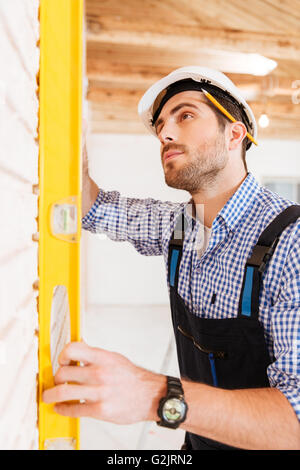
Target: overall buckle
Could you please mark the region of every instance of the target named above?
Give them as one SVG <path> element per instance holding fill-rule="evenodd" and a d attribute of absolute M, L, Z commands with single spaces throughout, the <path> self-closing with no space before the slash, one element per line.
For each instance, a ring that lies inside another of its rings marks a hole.
<path fill-rule="evenodd" d="M 266 265 L 272 256 L 276 248 L 277 244 L 279 240 L 279 236 L 275 238 L 271 245 L 272 246 L 255 245 L 251 256 L 246 263 L 253 266 L 258 267 L 258 270 L 261 274 L 265 269 Z"/>

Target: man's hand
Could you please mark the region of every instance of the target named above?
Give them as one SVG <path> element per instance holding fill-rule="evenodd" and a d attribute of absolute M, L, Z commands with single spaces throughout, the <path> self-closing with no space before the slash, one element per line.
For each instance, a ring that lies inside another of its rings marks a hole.
<path fill-rule="evenodd" d="M 43 401 L 47 403 L 57 403 L 54 409 L 60 414 L 73 417 L 90 417 L 119 424 L 129 424 L 141 421 L 158 420 L 157 411 L 160 398 L 166 394 L 166 380 L 164 376 L 146 370 L 135 365 L 121 354 L 89 346 L 83 342 L 74 342 L 68 344 L 61 353 L 59 360 L 61 366 L 54 377 L 55 387 L 43 392 Z M 64 403 L 75 400 L 85 400 L 85 403 Z M 82 362 L 84 366 L 70 365 L 75 362 Z"/>

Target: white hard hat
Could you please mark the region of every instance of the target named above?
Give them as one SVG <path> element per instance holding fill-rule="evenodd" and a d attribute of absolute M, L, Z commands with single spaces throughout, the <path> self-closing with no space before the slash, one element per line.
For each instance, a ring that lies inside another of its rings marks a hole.
<path fill-rule="evenodd" d="M 138 112 L 145 126 L 152 134 L 156 136 L 155 129 L 153 125 L 153 117 L 163 99 L 163 98 L 166 93 L 161 93 L 171 85 L 182 80 L 191 79 L 197 82 L 202 82 L 208 85 L 212 85 L 217 87 L 233 97 L 243 110 L 247 117 L 249 130 L 253 138 L 256 139 L 257 135 L 257 127 L 254 115 L 250 107 L 244 99 L 240 91 L 228 77 L 221 72 L 209 68 L 197 66 L 187 66 L 175 70 L 152 85 L 145 93 L 140 100 L 138 106 Z M 251 144 L 250 140 L 246 148 L 249 148 Z"/>

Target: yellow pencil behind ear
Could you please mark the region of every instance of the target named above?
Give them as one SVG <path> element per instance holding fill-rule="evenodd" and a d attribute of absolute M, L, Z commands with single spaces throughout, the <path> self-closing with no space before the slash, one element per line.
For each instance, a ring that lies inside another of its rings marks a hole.
<path fill-rule="evenodd" d="M 228 118 L 233 122 L 237 122 L 237 120 L 220 104 L 207 90 L 201 89 L 201 90 L 205 95 L 221 112 Z M 258 145 L 258 144 L 254 138 L 247 132 L 247 136 L 257 147 Z"/>

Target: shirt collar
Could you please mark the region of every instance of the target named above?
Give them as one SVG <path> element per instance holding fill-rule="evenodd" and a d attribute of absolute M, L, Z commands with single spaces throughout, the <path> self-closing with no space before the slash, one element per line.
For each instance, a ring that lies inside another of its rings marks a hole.
<path fill-rule="evenodd" d="M 241 219 L 253 202 L 256 196 L 261 191 L 261 186 L 254 177 L 251 172 L 248 172 L 246 178 L 235 192 L 230 198 L 219 212 L 213 222 L 212 230 L 216 229 L 224 221 L 227 226 L 230 230 L 234 231 L 238 225 Z M 195 211 L 191 198 L 185 205 L 184 212 L 188 219 L 197 220 L 195 216 Z"/>
<path fill-rule="evenodd" d="M 220 218 L 224 220 L 230 230 L 234 231 L 238 225 L 244 215 L 252 204 L 257 195 L 261 191 L 261 186 L 258 182 L 250 172 L 248 172 L 247 176 L 239 187 L 226 203 L 220 211 L 216 217 L 213 223 L 213 227 L 218 224 Z"/>

